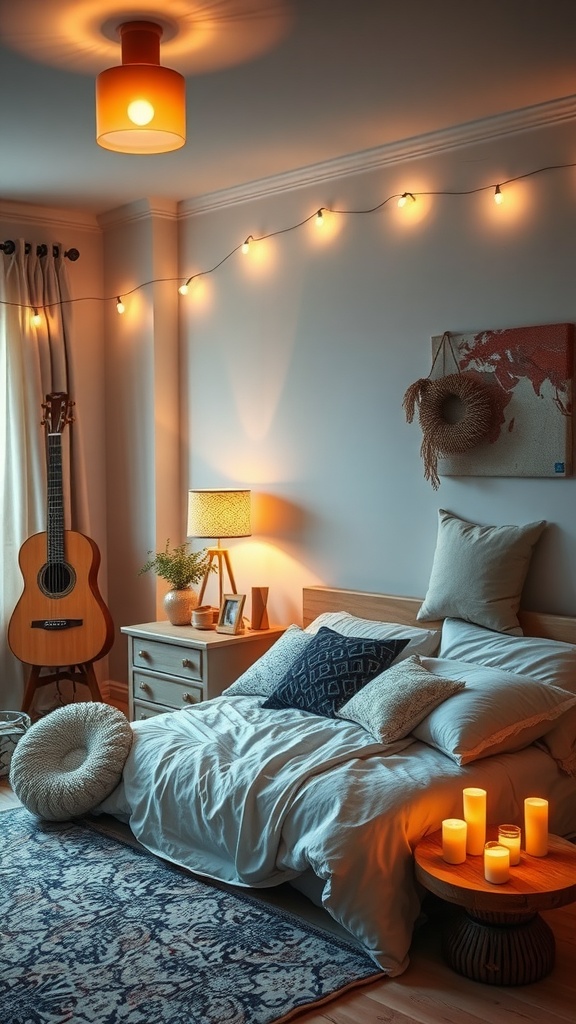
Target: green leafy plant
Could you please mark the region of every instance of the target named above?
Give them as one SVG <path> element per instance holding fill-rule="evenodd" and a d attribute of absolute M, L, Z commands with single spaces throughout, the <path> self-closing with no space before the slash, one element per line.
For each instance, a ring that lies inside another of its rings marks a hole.
<path fill-rule="evenodd" d="M 154 553 L 149 550 L 148 555 L 154 555 L 142 567 L 139 571 L 139 575 L 152 571 L 161 578 L 168 582 L 171 588 L 178 590 L 185 589 L 201 581 L 208 567 L 208 556 L 205 548 L 199 552 L 188 551 L 188 544 L 183 544 L 170 549 L 170 541 L 167 540 L 164 551 Z M 210 565 L 210 571 L 214 571 L 215 565 Z"/>

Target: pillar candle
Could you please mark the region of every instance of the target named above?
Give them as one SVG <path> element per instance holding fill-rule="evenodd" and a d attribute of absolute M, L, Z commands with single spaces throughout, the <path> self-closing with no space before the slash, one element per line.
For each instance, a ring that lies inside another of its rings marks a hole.
<path fill-rule="evenodd" d="M 530 855 L 542 857 L 548 854 L 548 800 L 536 797 L 525 798 L 524 805 L 525 829 L 525 851 Z"/>
<path fill-rule="evenodd" d="M 508 848 L 494 842 L 485 843 L 484 852 L 484 876 L 487 881 L 493 884 L 501 884 L 507 882 L 510 876 L 509 866 L 510 857 Z"/>
<path fill-rule="evenodd" d="M 467 835 L 466 852 L 471 855 L 478 856 L 482 855 L 486 836 L 486 790 L 472 787 L 463 789 L 463 816 L 467 824 Z"/>
<path fill-rule="evenodd" d="M 510 866 L 518 865 L 520 861 L 521 829 L 517 825 L 503 824 L 498 827 L 498 840 L 499 844 L 507 847 L 510 852 Z"/>
<path fill-rule="evenodd" d="M 464 862 L 466 858 L 466 842 L 467 826 L 465 820 L 452 818 L 453 819 L 446 819 L 442 821 L 442 854 L 443 858 L 447 863 L 454 864 L 459 864 Z"/>

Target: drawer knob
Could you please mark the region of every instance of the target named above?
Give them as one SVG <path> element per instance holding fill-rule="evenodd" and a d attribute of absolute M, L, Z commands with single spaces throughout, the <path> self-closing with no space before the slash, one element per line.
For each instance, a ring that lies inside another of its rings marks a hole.
<path fill-rule="evenodd" d="M 141 690 L 146 691 L 150 690 L 150 687 L 148 683 L 141 681 L 143 682 L 140 682 L 139 686 Z"/>
<path fill-rule="evenodd" d="M 183 701 L 187 703 L 195 703 L 195 699 L 194 695 L 187 692 L 185 692 L 182 696 Z"/>
<path fill-rule="evenodd" d="M 149 654 L 146 650 L 141 650 L 138 652 L 138 656 L 143 659 L 149 659 L 150 655 Z"/>
<path fill-rule="evenodd" d="M 193 668 L 193 662 L 188 658 L 184 658 L 182 661 L 182 667 L 185 668 Z"/>

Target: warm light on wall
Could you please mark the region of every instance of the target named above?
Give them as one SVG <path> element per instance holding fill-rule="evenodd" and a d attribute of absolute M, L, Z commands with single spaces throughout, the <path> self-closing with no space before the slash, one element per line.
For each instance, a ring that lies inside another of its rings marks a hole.
<path fill-rule="evenodd" d="M 249 234 L 242 243 L 237 243 L 212 266 L 200 269 L 184 280 L 176 278 L 157 278 L 134 286 L 124 292 L 124 297 L 130 296 L 159 281 L 179 281 L 178 290 L 182 297 L 189 294 L 208 308 L 208 300 L 214 298 L 207 279 L 239 251 L 250 254 L 249 264 L 253 271 L 265 268 L 270 272 L 274 269 L 276 252 L 272 245 L 274 240 L 313 222 L 323 230 L 312 231 L 317 241 L 326 245 L 342 228 L 345 218 L 380 213 L 395 199 L 403 211 L 396 220 L 402 223 L 402 230 L 409 225 L 413 227 L 429 214 L 435 197 L 451 196 L 456 197 L 472 196 L 489 191 L 495 204 L 487 211 L 483 210 L 481 224 L 483 229 L 497 223 L 501 228 L 527 215 L 533 195 L 528 189 L 527 180 L 541 174 L 576 168 L 576 162 L 564 164 L 545 166 L 519 174 L 503 182 L 506 193 L 506 203 L 502 202 L 501 184 L 485 184 L 462 190 L 417 190 L 393 194 L 371 207 L 356 209 L 337 209 L 323 206 L 299 220 L 257 236 Z M 122 297 L 114 294 L 101 298 L 107 302 L 115 298 L 119 314 L 124 311 Z M 26 309 L 28 303 L 2 301 L 4 305 Z M 66 302 L 82 301 L 79 299 L 70 299 Z M 57 304 L 46 303 L 44 308 Z"/>
<path fill-rule="evenodd" d="M 185 80 L 177 71 L 160 66 L 160 42 L 162 27 L 154 23 L 143 21 L 133 21 L 122 24 L 119 29 L 121 41 L 122 64 L 103 71 L 96 79 L 96 138 L 100 147 L 122 153 L 149 154 L 168 152 L 181 148 L 186 141 Z"/>

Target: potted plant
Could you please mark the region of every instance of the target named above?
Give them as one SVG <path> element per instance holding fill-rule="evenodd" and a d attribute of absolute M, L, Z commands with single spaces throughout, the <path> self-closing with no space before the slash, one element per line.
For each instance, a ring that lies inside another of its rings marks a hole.
<path fill-rule="evenodd" d="M 174 625 L 190 625 L 192 610 L 197 606 L 198 598 L 192 587 L 201 581 L 208 569 L 208 557 L 206 549 L 196 552 L 190 551 L 187 544 L 182 544 L 170 549 L 170 543 L 168 539 L 164 550 L 156 553 L 149 551 L 150 558 L 139 571 L 139 575 L 152 571 L 168 583 L 170 588 L 164 597 L 164 608 L 170 622 Z M 216 567 L 210 565 L 210 572 Z"/>

